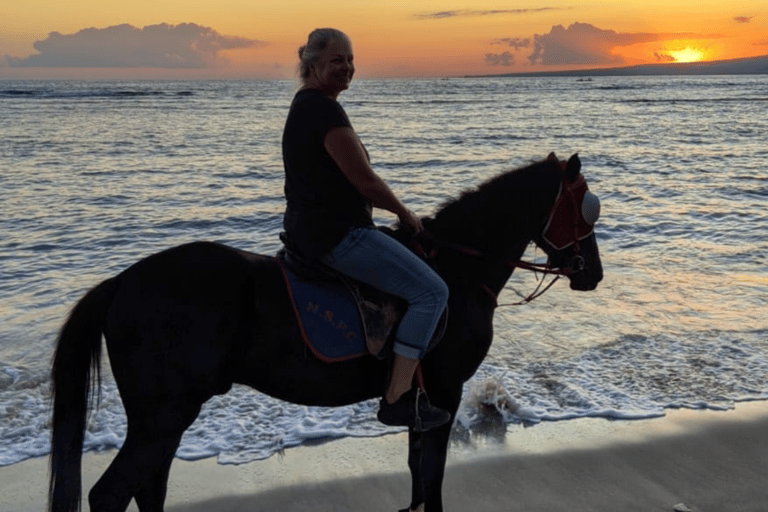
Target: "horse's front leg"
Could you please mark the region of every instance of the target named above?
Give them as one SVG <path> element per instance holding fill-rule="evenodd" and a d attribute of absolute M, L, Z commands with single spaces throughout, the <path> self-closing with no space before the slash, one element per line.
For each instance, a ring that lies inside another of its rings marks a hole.
<path fill-rule="evenodd" d="M 412 431 L 408 432 L 408 466 L 411 471 L 411 505 L 398 512 L 425 512 L 426 503 L 430 503 L 428 511 L 443 511 L 442 495 L 443 475 L 445 468 L 445 460 L 448 453 L 448 441 L 451 431 L 451 424 L 440 428 L 442 435 L 437 435 L 435 430 L 421 433 Z"/>
<path fill-rule="evenodd" d="M 408 462 L 412 478 L 412 500 L 409 508 L 399 512 L 442 512 L 442 488 L 449 440 L 452 429 L 452 421 L 444 426 L 421 433 L 409 432 L 409 457 Z M 457 391 L 434 400 L 434 404 L 451 412 L 454 419 L 461 399 L 461 387 Z"/>
<path fill-rule="evenodd" d="M 421 445 L 420 476 L 421 475 L 423 499 L 423 512 L 443 512 L 442 495 L 442 490 L 448 445 L 452 424 L 450 423 L 444 426 L 429 431 L 422 434 Z"/>
<path fill-rule="evenodd" d="M 412 495 L 410 507 L 399 511 L 400 512 L 423 512 L 423 508 L 424 498 L 421 471 L 421 441 L 422 433 L 416 432 L 411 429 L 409 432 L 409 446 L 408 465 L 410 470 L 412 482 Z"/>

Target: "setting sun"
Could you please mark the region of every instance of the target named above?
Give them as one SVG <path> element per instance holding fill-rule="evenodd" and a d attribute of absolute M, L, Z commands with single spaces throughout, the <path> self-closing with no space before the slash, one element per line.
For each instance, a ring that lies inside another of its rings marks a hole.
<path fill-rule="evenodd" d="M 689 47 L 682 50 L 672 51 L 668 51 L 669 55 L 670 55 L 674 58 L 676 62 L 694 62 L 699 61 L 704 59 L 704 52 L 700 50 Z"/>

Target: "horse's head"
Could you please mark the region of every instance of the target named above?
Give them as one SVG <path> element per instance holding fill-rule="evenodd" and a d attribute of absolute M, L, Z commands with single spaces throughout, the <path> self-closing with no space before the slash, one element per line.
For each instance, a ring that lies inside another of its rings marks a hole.
<path fill-rule="evenodd" d="M 581 173 L 581 161 L 576 153 L 567 161 L 559 161 L 553 152 L 547 157 L 547 162 L 557 163 L 560 168 L 561 178 L 560 189 L 541 232 L 535 239 L 536 244 L 548 254 L 550 267 L 563 270 L 569 279 L 571 289 L 583 291 L 594 290 L 604 276 L 594 229 L 600 210 L 600 202 L 596 195 L 589 191 L 585 178 Z"/>

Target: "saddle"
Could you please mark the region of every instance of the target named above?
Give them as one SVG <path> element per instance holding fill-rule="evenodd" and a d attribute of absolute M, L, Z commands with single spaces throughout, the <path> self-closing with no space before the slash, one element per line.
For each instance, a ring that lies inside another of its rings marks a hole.
<path fill-rule="evenodd" d="M 284 246 L 275 258 L 282 272 L 304 343 L 316 358 L 327 363 L 338 362 L 368 355 L 383 359 L 391 356 L 394 344 L 394 333 L 408 306 L 405 300 L 348 277 L 321 263 L 307 260 Z M 427 350 L 433 349 L 442 337 L 447 326 L 447 308 L 443 313 Z"/>

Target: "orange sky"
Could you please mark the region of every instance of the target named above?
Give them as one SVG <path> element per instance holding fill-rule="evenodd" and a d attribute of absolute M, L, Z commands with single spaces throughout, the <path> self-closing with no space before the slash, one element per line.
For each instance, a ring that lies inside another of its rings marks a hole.
<path fill-rule="evenodd" d="M 528 0 L 513 3 L 494 0 L 389 0 L 378 2 L 285 0 L 269 3 L 257 0 L 181 1 L 134 0 L 119 3 L 100 0 L 39 0 L 35 2 L 16 2 L 5 7 L 0 25 L 0 78 L 49 77 L 193 77 L 295 78 L 296 50 L 311 29 L 329 25 L 347 32 L 353 41 L 359 77 L 447 76 L 574 69 L 693 60 L 717 60 L 768 54 L 768 5 L 762 0 L 717 0 L 703 4 L 679 0 L 567 2 L 563 0 Z"/>

